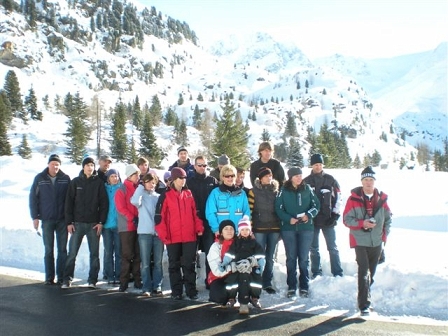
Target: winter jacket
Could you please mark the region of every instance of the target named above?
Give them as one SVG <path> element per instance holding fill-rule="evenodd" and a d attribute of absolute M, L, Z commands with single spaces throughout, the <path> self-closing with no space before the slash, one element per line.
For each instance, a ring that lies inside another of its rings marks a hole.
<path fill-rule="evenodd" d="M 231 267 L 229 264 L 223 271 L 220 267 L 225 254 L 227 252 L 234 241 L 233 239 L 229 240 L 225 240 L 221 243 L 217 241 L 212 244 L 210 248 L 207 256 L 207 260 L 210 267 L 210 272 L 208 273 L 207 280 L 208 284 L 211 284 L 214 280 L 225 277 L 231 273 Z"/>
<path fill-rule="evenodd" d="M 275 209 L 277 214 L 281 220 L 281 231 L 291 231 L 314 230 L 313 219 L 318 213 L 320 208 L 320 204 L 318 199 L 310 187 L 303 180 L 296 190 L 289 179 L 281 189 L 275 201 Z M 303 224 L 303 222 L 292 225 L 289 220 L 292 218 L 297 218 L 297 214 L 305 213 L 308 217 L 308 222 Z"/>
<path fill-rule="evenodd" d="M 230 260 L 237 262 L 241 260 L 246 259 L 250 257 L 254 257 L 257 261 L 265 258 L 265 252 L 263 248 L 256 240 L 256 239 L 251 236 L 247 237 L 238 236 L 225 254 L 226 256 L 230 257 Z"/>
<path fill-rule="evenodd" d="M 339 184 L 332 175 L 327 174 L 323 172 L 316 174 L 312 172 L 304 180 L 313 190 L 316 195 L 320 195 L 322 187 L 328 187 L 332 190 L 329 198 L 331 200 L 331 212 L 329 215 L 332 213 L 339 214 L 341 213 L 342 200 L 340 188 Z M 319 213 L 314 219 L 314 224 L 322 227 L 327 226 L 328 221 L 330 217 L 323 214 L 323 208 L 325 205 L 321 203 L 321 208 Z"/>
<path fill-rule="evenodd" d="M 122 187 L 116 192 L 115 197 L 115 202 L 117 210 L 118 220 L 118 232 L 128 232 L 137 230 L 136 220 L 138 219 L 138 210 L 132 203 L 131 205 L 130 199 L 136 190 L 137 186 L 127 179 L 123 183 Z"/>
<path fill-rule="evenodd" d="M 272 158 L 266 163 L 264 163 L 259 159 L 253 162 L 250 167 L 250 180 L 253 186 L 257 177 L 260 168 L 265 167 L 269 168 L 272 172 L 273 178 L 278 181 L 281 186 L 285 180 L 285 173 L 283 168 L 280 163 L 277 159 Z"/>
<path fill-rule="evenodd" d="M 109 210 L 109 201 L 103 181 L 97 175 L 95 170 L 89 179 L 84 173 L 82 169 L 80 174 L 71 181 L 67 193 L 65 205 L 65 219 L 68 225 L 75 222 L 94 223 L 105 223 L 107 219 L 107 215 Z"/>
<path fill-rule="evenodd" d="M 205 215 L 206 202 L 209 195 L 212 190 L 218 186 L 218 181 L 214 177 L 208 176 L 205 174 L 198 174 L 196 171 L 193 176 L 187 179 L 187 183 L 188 189 L 190 189 L 192 193 L 195 200 L 196 208 L 198 213 L 198 217 L 203 220 L 206 218 Z"/>
<path fill-rule="evenodd" d="M 197 241 L 197 235 L 204 232 L 203 221 L 198 217 L 194 200 L 190 190 L 184 187 L 180 192 L 173 188 L 166 191 L 161 211 L 161 221 L 156 227 L 156 231 L 163 243 L 166 244 L 192 242 Z"/>
<path fill-rule="evenodd" d="M 373 202 L 377 205 L 373 209 L 376 226 L 369 231 L 363 230 L 363 224 L 364 220 L 370 218 L 367 213 L 364 201 L 364 195 L 361 186 L 351 190 L 351 195 L 347 201 L 343 215 L 343 222 L 350 230 L 350 247 L 353 248 L 359 246 L 375 247 L 381 245 L 382 242 L 386 242 L 390 230 L 391 220 L 391 213 L 387 201 L 387 194 L 380 192 L 375 188 L 373 198 L 374 198 Z"/>
<path fill-rule="evenodd" d="M 155 234 L 155 225 L 154 218 L 156 205 L 160 195 L 154 191 L 149 191 L 145 189 L 143 185 L 139 185 L 129 201 L 138 209 L 138 223 L 137 234 Z"/>
<path fill-rule="evenodd" d="M 66 174 L 59 170 L 55 178 L 54 185 L 48 175 L 48 168 L 46 168 L 34 178 L 34 180 L 30 190 L 29 199 L 30 214 L 32 219 L 49 220 L 63 220 L 65 215 L 64 211 L 66 194 L 70 183 L 70 177 Z"/>
<path fill-rule="evenodd" d="M 252 231 L 261 233 L 278 232 L 280 231 L 280 220 L 275 211 L 275 200 L 279 190 L 279 184 L 276 180 L 272 180 L 271 184 L 267 185 L 262 185 L 257 177 L 253 187 L 249 192 L 248 199 L 252 217 Z"/>
<path fill-rule="evenodd" d="M 241 189 L 234 187 L 236 186 L 229 187 L 221 183 L 217 188 L 213 189 L 208 198 L 206 204 L 206 217 L 213 233 L 218 232 L 219 225 L 222 221 L 227 219 L 232 221 L 235 225 L 235 231 L 237 231 L 237 226 L 240 219 L 245 215 L 250 216 L 250 210 L 246 193 Z"/>
<path fill-rule="evenodd" d="M 186 172 L 187 176 L 187 178 L 189 178 L 193 176 L 195 172 L 194 166 L 195 165 L 191 164 L 189 157 L 187 160 L 187 164 L 181 166 L 179 160 L 175 161 L 168 169 L 168 171 L 170 171 L 174 168 L 177 167 L 181 168 Z"/>
<path fill-rule="evenodd" d="M 116 229 L 118 224 L 117 225 L 118 222 L 117 211 L 114 198 L 117 191 L 122 185 L 121 181 L 120 183 L 113 185 L 107 183 L 105 184 L 106 192 L 108 196 L 109 204 L 109 209 L 107 219 L 105 223 L 103 228 L 106 229 Z"/>

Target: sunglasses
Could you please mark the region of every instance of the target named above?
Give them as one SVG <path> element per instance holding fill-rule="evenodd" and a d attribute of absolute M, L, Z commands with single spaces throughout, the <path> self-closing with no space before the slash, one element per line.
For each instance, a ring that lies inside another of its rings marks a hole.
<path fill-rule="evenodd" d="M 197 164 L 198 167 L 207 167 L 207 164 Z"/>
<path fill-rule="evenodd" d="M 234 175 L 224 175 L 224 178 L 233 178 L 236 176 Z"/>

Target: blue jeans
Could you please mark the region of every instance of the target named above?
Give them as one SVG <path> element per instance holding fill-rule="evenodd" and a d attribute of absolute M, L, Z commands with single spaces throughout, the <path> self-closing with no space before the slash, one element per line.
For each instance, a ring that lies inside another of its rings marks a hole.
<path fill-rule="evenodd" d="M 158 236 L 150 234 L 138 234 L 138 240 L 140 248 L 141 266 L 141 273 L 143 286 L 142 289 L 143 292 L 151 292 L 152 290 L 156 290 L 160 288 L 162 284 L 163 276 L 162 260 L 164 248 L 164 245 Z M 152 271 L 151 270 L 151 254 L 153 254 L 154 264 Z"/>
<path fill-rule="evenodd" d="M 314 226 L 314 236 L 312 244 L 310 249 L 311 271 L 313 277 L 320 275 L 322 275 L 322 271 L 320 259 L 319 246 L 319 236 L 321 229 L 324 236 L 326 243 L 327 249 L 329 253 L 330 258 L 331 272 L 334 276 L 343 276 L 343 272 L 339 255 L 339 252 L 336 243 L 336 236 L 335 227 L 324 227 Z"/>
<path fill-rule="evenodd" d="M 99 237 L 93 227 L 97 223 L 91 223 L 75 222 L 74 226 L 75 230 L 72 234 L 69 243 L 69 250 L 64 271 L 64 282 L 72 281 L 74 277 L 74 273 L 76 258 L 84 236 L 86 236 L 88 242 L 90 257 L 90 267 L 88 281 L 90 283 L 96 284 L 100 267 L 99 256 Z"/>
<path fill-rule="evenodd" d="M 64 220 L 42 220 L 42 235 L 45 252 L 44 258 L 45 274 L 45 281 L 54 281 L 56 275 L 58 280 L 58 281 L 62 281 L 67 255 L 67 243 L 68 237 L 67 226 Z M 54 244 L 54 239 L 56 233 L 57 256 L 56 265 L 56 274 L 55 273 Z"/>
<path fill-rule="evenodd" d="M 265 255 L 266 263 L 262 276 L 262 287 L 264 288 L 268 287 L 272 287 L 273 272 L 274 260 L 274 256 L 275 250 L 279 240 L 280 234 L 279 232 L 259 233 L 258 231 L 255 235 L 256 241 L 262 246 L 265 251 Z"/>
<path fill-rule="evenodd" d="M 117 227 L 111 229 L 104 229 L 102 232 L 104 248 L 104 275 L 107 277 L 108 281 L 117 281 L 119 280 L 121 265 L 121 245 Z"/>
<path fill-rule="evenodd" d="M 298 261 L 300 275 L 299 276 L 299 290 L 308 290 L 309 277 L 308 268 L 308 261 L 309 251 L 313 239 L 314 231 L 303 230 L 301 231 L 281 231 L 281 234 L 285 248 L 287 272 L 287 280 L 288 290 L 297 290 L 297 263 Z"/>

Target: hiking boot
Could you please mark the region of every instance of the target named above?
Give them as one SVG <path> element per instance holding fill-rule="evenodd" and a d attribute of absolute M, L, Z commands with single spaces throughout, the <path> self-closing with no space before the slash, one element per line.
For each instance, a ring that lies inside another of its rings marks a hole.
<path fill-rule="evenodd" d="M 269 286 L 263 289 L 269 294 L 276 294 L 276 290 L 271 286 Z"/>
<path fill-rule="evenodd" d="M 190 295 L 188 295 L 189 299 L 194 301 L 197 300 L 198 300 L 199 296 L 198 298 L 198 293 L 196 293 L 198 292 L 194 293 Z"/>
<path fill-rule="evenodd" d="M 128 286 L 127 284 L 121 284 L 118 290 L 120 292 L 125 292 L 127 290 Z"/>
<path fill-rule="evenodd" d="M 304 298 L 308 298 L 309 297 L 309 293 L 308 290 L 305 290 L 303 289 L 299 291 L 299 293 L 300 297 Z"/>
<path fill-rule="evenodd" d="M 249 308 L 247 304 L 240 304 L 239 313 L 239 314 L 244 315 L 250 314 L 249 313 Z"/>
<path fill-rule="evenodd" d="M 88 288 L 95 289 L 96 289 L 96 284 L 92 282 L 91 284 L 89 281 L 88 286 Z"/>
<path fill-rule="evenodd" d="M 229 308 L 234 308 L 235 304 L 235 299 L 231 298 L 230 298 L 226 304 L 226 307 Z"/>
<path fill-rule="evenodd" d="M 287 298 L 292 298 L 292 299 L 296 297 L 296 290 L 288 290 L 287 294 Z"/>
<path fill-rule="evenodd" d="M 252 298 L 250 302 L 254 308 L 261 309 L 261 305 L 258 298 Z"/>
<path fill-rule="evenodd" d="M 135 280 L 134 283 L 134 288 L 137 289 L 142 289 L 143 287 L 143 285 L 141 281 L 139 281 Z"/>
<path fill-rule="evenodd" d="M 370 311 L 369 308 L 365 308 L 360 310 L 360 315 L 363 316 L 368 316 L 370 315 Z"/>
<path fill-rule="evenodd" d="M 71 282 L 69 281 L 65 282 L 64 281 L 61 287 L 61 289 L 67 289 L 71 287 Z"/>

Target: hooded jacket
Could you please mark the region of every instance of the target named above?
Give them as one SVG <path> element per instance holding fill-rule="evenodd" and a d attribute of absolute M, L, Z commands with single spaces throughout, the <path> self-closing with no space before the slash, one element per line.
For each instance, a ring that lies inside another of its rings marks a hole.
<path fill-rule="evenodd" d="M 289 179 L 281 189 L 276 199 L 275 208 L 277 214 L 281 220 L 281 231 L 291 231 L 314 230 L 313 219 L 316 216 L 320 209 L 320 203 L 317 197 L 309 186 L 303 180 L 296 190 Z M 297 218 L 297 215 L 305 212 L 308 217 L 308 222 L 304 223 L 290 224 L 291 218 Z"/>
<path fill-rule="evenodd" d="M 109 208 L 109 202 L 104 183 L 97 175 L 95 170 L 89 179 L 84 173 L 82 169 L 80 174 L 71 181 L 68 190 L 65 203 L 65 219 L 68 225 L 74 222 L 95 223 L 105 223 L 106 221 Z"/>
<path fill-rule="evenodd" d="M 370 218 L 367 214 L 367 212 L 364 201 L 364 194 L 361 187 L 358 187 L 351 190 L 351 195 L 347 201 L 343 215 L 343 222 L 350 230 L 349 238 L 351 248 L 358 246 L 375 247 L 381 245 L 382 242 L 386 242 L 390 229 L 392 219 L 391 216 L 391 212 L 387 203 L 387 194 L 378 191 L 375 187 L 373 196 L 374 200 L 373 201 L 375 205 L 373 210 L 376 226 L 370 231 L 363 230 L 364 220 Z"/>

